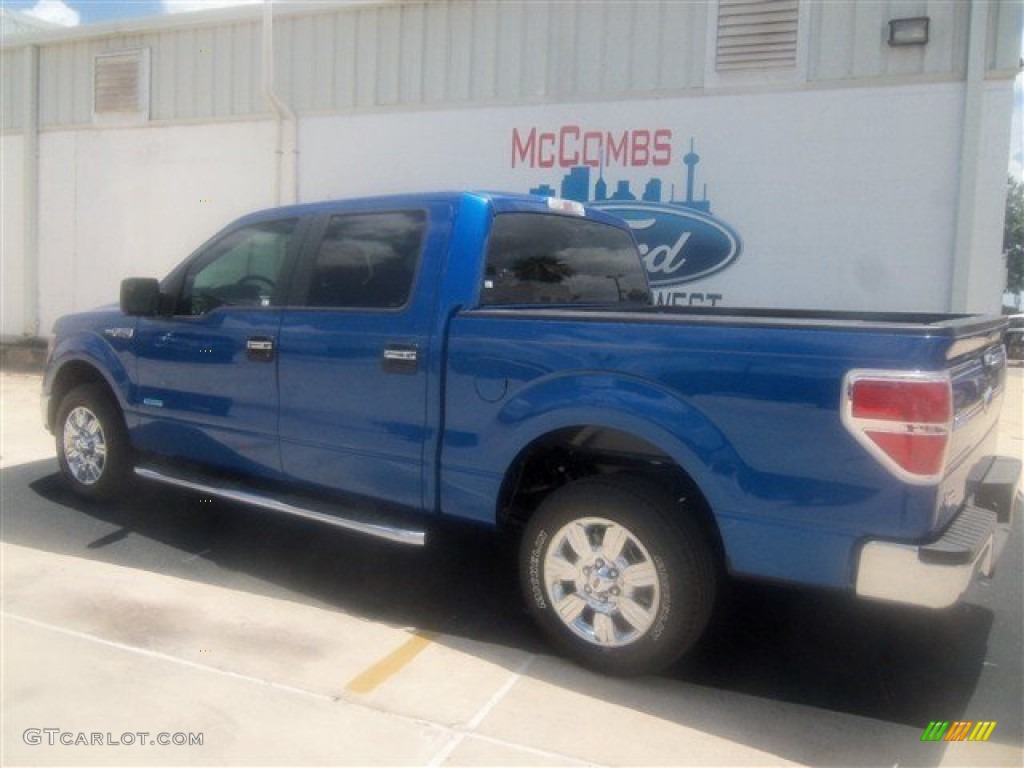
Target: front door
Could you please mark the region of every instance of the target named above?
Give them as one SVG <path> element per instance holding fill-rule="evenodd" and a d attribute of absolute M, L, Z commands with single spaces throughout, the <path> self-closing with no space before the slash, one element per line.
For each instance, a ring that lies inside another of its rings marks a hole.
<path fill-rule="evenodd" d="M 174 290 L 174 315 L 139 319 L 135 337 L 138 389 L 136 400 L 141 420 L 132 437 L 141 448 L 162 454 L 251 473 L 277 474 L 280 470 L 277 430 L 278 398 L 277 375 L 277 349 L 281 318 L 280 297 L 287 289 L 285 283 L 298 247 L 299 219 L 283 218 L 242 225 L 215 239 L 191 260 Z"/>

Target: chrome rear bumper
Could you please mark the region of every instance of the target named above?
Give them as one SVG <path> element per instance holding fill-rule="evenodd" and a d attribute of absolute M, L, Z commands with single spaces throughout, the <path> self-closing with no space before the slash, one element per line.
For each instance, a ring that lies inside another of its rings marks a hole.
<path fill-rule="evenodd" d="M 955 603 L 967 589 L 976 573 L 989 578 L 1024 504 L 1024 498 L 1019 491 L 1021 462 L 1015 459 L 995 458 L 985 465 L 983 476 L 970 481 L 969 500 L 940 537 L 923 545 L 874 540 L 867 541 L 862 547 L 856 575 L 856 592 L 858 596 L 931 608 L 945 608 Z"/>

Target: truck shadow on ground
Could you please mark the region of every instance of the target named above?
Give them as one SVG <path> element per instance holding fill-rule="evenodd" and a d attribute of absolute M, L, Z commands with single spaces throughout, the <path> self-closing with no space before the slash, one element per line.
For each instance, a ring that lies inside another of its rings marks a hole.
<path fill-rule="evenodd" d="M 4 539 L 12 543 L 330 607 L 370 619 L 541 653 L 550 653 L 525 612 L 516 583 L 515 552 L 484 530 L 460 527 L 440 530 L 426 549 L 403 548 L 321 526 L 157 486 L 139 484 L 125 501 L 111 505 L 87 504 L 74 497 L 53 470 L 52 460 L 3 470 L 6 488 L 23 487 L 21 494 L 5 493 Z M 799 742 L 807 723 L 786 724 L 787 733 L 772 732 L 787 716 L 772 712 L 771 701 L 794 703 L 922 729 L 933 719 L 968 719 L 967 705 L 977 685 L 993 620 L 992 611 L 967 603 L 939 613 L 862 603 L 839 595 L 737 582 L 728 584 L 728 599 L 696 652 L 653 683 L 653 690 L 678 683 L 759 697 L 763 718 L 731 713 L 719 702 L 713 714 L 694 708 L 683 723 L 803 762 L 826 764 L 842 762 L 833 755 L 857 755 L 856 763 L 936 764 L 942 755 L 936 748 L 925 758 L 915 737 L 900 755 L 862 731 L 838 737 L 849 742 L 825 754 Z M 678 712 L 663 711 L 654 694 L 629 705 L 659 717 L 678 720 Z M 581 670 L 580 687 L 597 684 Z M 576 675 L 551 681 L 563 686 Z M 1020 734 L 1004 733 L 1004 737 L 1020 742 Z M 630 684 L 611 680 L 614 687 Z"/>

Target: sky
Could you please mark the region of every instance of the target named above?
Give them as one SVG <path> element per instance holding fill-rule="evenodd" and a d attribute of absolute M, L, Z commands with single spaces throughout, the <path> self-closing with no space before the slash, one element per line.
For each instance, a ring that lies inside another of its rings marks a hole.
<path fill-rule="evenodd" d="M 236 5 L 258 3 L 262 0 L 25 0 L 1 0 L 5 7 L 67 26 L 110 22 L 123 19 L 193 11 Z M 1016 78 L 1014 89 L 1014 107 L 1009 170 L 1016 178 L 1024 180 L 1024 73 Z M 1024 52 L 1024 30 L 1022 30 L 1021 48 Z"/>

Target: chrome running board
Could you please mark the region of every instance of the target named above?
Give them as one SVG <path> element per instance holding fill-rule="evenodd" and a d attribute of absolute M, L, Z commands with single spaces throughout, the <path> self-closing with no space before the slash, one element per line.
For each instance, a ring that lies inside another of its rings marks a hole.
<path fill-rule="evenodd" d="M 190 478 L 173 474 L 168 469 L 137 466 L 133 472 L 140 478 L 212 495 L 232 501 L 327 524 L 347 530 L 409 546 L 425 546 L 425 530 L 390 525 L 331 514 L 264 495 L 230 482 L 217 482 L 203 478 Z M 336 507 L 317 503 L 333 511 Z M 339 511 L 349 512 L 345 508 L 337 507 Z M 304 504 L 317 502 L 303 500 Z"/>

